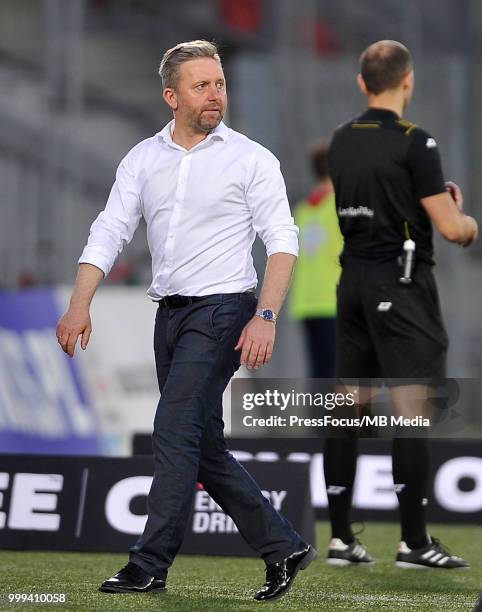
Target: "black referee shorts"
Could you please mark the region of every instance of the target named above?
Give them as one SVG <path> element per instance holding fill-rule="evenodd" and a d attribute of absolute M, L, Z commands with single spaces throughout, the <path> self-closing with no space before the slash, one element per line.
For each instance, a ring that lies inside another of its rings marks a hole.
<path fill-rule="evenodd" d="M 412 275 L 413 281 L 409 286 L 400 284 L 401 268 L 395 260 L 382 264 L 369 264 L 357 261 L 345 260 L 337 292 L 336 376 L 340 378 L 444 378 L 446 374 L 446 358 L 448 346 L 448 339 L 441 315 L 438 293 L 431 265 L 417 261 Z"/>

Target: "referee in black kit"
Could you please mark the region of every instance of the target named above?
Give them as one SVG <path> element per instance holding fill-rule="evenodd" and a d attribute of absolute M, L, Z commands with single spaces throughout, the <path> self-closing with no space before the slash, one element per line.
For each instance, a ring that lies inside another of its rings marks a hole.
<path fill-rule="evenodd" d="M 476 240 L 478 232 L 476 220 L 462 213 L 462 194 L 456 184 L 444 182 L 437 142 L 427 131 L 401 118 L 413 93 L 414 81 L 412 58 L 406 47 L 396 41 L 380 41 L 367 48 L 361 56 L 361 73 L 358 77 L 359 86 L 368 99 L 368 109 L 360 116 L 340 126 L 335 132 L 329 151 L 330 172 L 335 188 L 337 212 L 345 246 L 340 258 L 343 269 L 337 293 L 337 378 L 369 379 L 373 378 L 406 379 L 389 383 L 394 415 L 407 417 L 422 416 L 429 393 L 429 385 L 411 384 L 408 379 L 445 378 L 448 341 L 441 314 L 433 270 L 432 222 L 445 239 L 466 247 Z M 452 555 L 427 533 L 425 511 L 429 474 L 429 453 L 427 437 L 405 437 L 400 430 L 393 442 L 393 477 L 400 508 L 402 535 L 396 562 L 399 567 L 429 567 L 443 569 L 469 567 L 468 562 Z M 327 561 L 334 565 L 362 564 L 374 562 L 367 551 L 355 538 L 350 525 L 350 513 L 357 452 L 357 432 L 345 430 L 326 440 L 324 467 L 332 532 Z M 369 383 L 359 386 L 361 406 L 369 400 L 371 393 Z"/>

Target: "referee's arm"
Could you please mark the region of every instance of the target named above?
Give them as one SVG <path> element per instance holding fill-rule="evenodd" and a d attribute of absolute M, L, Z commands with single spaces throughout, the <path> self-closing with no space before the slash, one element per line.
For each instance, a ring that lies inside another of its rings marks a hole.
<path fill-rule="evenodd" d="M 437 229 L 442 235 L 446 239 L 466 247 L 473 243 L 477 239 L 478 233 L 478 227 L 475 219 L 461 212 L 449 192 L 445 192 L 420 199 L 421 203 Z"/>
<path fill-rule="evenodd" d="M 478 233 L 478 229 L 476 221 L 462 212 L 462 194 L 459 188 L 453 183 L 444 183 L 440 154 L 436 141 L 431 135 L 421 128 L 415 128 L 412 133 L 406 160 L 414 181 L 416 195 L 438 231 L 448 240 L 466 247 L 476 240 Z"/>

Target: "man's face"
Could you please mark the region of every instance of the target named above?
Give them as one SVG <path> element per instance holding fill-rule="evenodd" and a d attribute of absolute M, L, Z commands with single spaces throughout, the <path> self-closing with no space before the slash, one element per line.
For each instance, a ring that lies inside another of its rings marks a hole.
<path fill-rule="evenodd" d="M 207 133 L 218 126 L 224 115 L 227 103 L 227 97 L 224 73 L 219 63 L 211 58 L 197 58 L 183 63 L 179 68 L 179 74 L 177 83 L 170 97 L 166 98 L 166 89 L 164 96 L 175 113 L 176 122 L 196 133 Z"/>

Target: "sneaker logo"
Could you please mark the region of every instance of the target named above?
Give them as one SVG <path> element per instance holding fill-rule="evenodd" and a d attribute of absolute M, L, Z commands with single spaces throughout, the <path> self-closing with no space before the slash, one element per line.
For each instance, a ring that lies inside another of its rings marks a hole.
<path fill-rule="evenodd" d="M 357 544 L 353 551 L 353 555 L 357 558 L 360 559 L 364 557 L 365 555 L 365 550 L 361 545 Z"/>
<path fill-rule="evenodd" d="M 327 488 L 327 494 L 330 495 L 339 495 L 345 491 L 346 487 L 345 486 L 341 486 L 329 485 Z"/>
<path fill-rule="evenodd" d="M 383 301 L 379 303 L 377 307 L 377 311 L 381 312 L 385 312 L 389 311 L 392 306 L 392 302 L 383 302 Z"/>
<path fill-rule="evenodd" d="M 426 144 L 426 148 L 436 148 L 437 146 L 437 144 L 434 138 L 427 138 Z"/>
<path fill-rule="evenodd" d="M 406 486 L 406 484 L 394 484 L 393 489 L 395 493 L 401 493 L 404 489 Z"/>
<path fill-rule="evenodd" d="M 427 560 L 429 559 L 436 554 L 436 551 L 434 549 L 430 549 L 430 550 L 421 555 L 421 558 Z"/>

